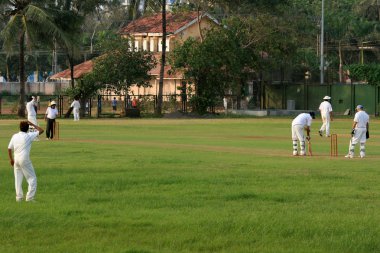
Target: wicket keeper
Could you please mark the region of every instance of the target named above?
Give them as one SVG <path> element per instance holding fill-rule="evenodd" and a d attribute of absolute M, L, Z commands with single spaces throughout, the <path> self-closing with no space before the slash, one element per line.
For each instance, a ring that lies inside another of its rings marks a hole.
<path fill-rule="evenodd" d="M 366 141 L 369 137 L 369 115 L 364 111 L 364 107 L 362 105 L 358 105 L 356 108 L 356 112 L 357 111 L 355 115 L 351 133 L 352 137 L 350 140 L 349 149 L 349 153 L 344 157 L 349 158 L 353 158 L 354 156 L 355 146 L 359 141 L 360 143 L 360 158 L 364 158 L 365 156 L 365 145 Z"/>

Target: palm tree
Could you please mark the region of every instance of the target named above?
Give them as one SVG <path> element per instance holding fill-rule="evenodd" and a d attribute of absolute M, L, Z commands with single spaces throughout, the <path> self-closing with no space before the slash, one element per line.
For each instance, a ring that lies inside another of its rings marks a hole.
<path fill-rule="evenodd" d="M 15 49 L 15 45 L 17 45 L 19 57 L 19 70 L 20 96 L 18 106 L 18 111 L 17 113 L 19 117 L 25 117 L 25 51 L 26 45 L 31 46 L 33 41 L 37 41 L 42 38 L 46 39 L 47 38 L 58 37 L 66 41 L 69 41 L 65 37 L 63 32 L 55 25 L 52 18 L 43 6 L 33 3 L 32 0 L 9 0 L 6 4 L 7 9 L 4 15 L 8 17 L 8 21 L 1 33 L 4 43 L 4 48 L 10 55 Z"/>

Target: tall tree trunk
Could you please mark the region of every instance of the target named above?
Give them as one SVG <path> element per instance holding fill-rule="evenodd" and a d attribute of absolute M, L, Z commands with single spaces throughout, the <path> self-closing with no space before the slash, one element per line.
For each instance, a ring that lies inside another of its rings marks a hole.
<path fill-rule="evenodd" d="M 73 52 L 70 53 L 72 54 L 68 53 L 67 55 L 69 62 L 70 71 L 70 75 L 71 81 L 70 82 L 71 88 L 74 88 L 74 61 Z"/>
<path fill-rule="evenodd" d="M 159 87 L 157 100 L 156 115 L 161 115 L 162 113 L 163 93 L 164 70 L 166 61 L 166 0 L 162 0 L 162 50 L 161 65 L 160 72 Z"/>
<path fill-rule="evenodd" d="M 339 82 L 342 83 L 343 81 L 343 58 L 342 54 L 341 41 L 339 41 Z"/>
<path fill-rule="evenodd" d="M 20 96 L 19 100 L 18 111 L 17 113 L 19 117 L 25 118 L 25 69 L 24 52 L 24 48 L 25 36 L 23 32 L 20 36 L 19 41 L 19 64 L 20 92 Z"/>

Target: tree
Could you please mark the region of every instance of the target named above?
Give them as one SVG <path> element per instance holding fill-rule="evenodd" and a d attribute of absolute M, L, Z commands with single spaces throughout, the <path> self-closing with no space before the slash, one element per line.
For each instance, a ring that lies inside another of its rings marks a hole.
<path fill-rule="evenodd" d="M 164 70 L 166 62 L 166 0 L 162 0 L 162 50 L 161 61 L 160 72 L 159 87 L 157 101 L 156 111 L 156 115 L 161 115 L 162 113 L 163 93 L 163 88 Z"/>
<path fill-rule="evenodd" d="M 6 9 L 4 15 L 8 17 L 8 22 L 1 33 L 4 43 L 4 47 L 10 55 L 15 50 L 14 46 L 18 44 L 19 65 L 20 97 L 18 107 L 18 116 L 25 117 L 25 45 L 32 46 L 32 43 L 44 38 L 44 39 L 53 37 L 60 38 L 68 44 L 69 40 L 54 22 L 53 18 L 43 4 L 38 2 L 35 3 L 30 0 L 12 0 L 6 1 Z"/>
<path fill-rule="evenodd" d="M 124 92 L 128 91 L 129 87 L 133 85 L 144 86 L 148 86 L 150 78 L 149 71 L 155 67 L 156 63 L 154 57 L 151 53 L 143 51 L 135 51 L 131 50 L 127 39 L 121 38 L 116 35 L 105 40 L 101 45 L 104 50 L 105 54 L 95 59 L 94 60 L 94 65 L 92 75 L 94 80 L 101 83 L 110 85 L 114 88 L 116 92 Z"/>

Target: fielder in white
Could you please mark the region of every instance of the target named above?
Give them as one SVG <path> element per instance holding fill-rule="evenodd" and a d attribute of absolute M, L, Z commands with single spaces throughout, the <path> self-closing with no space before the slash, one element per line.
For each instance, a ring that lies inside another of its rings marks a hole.
<path fill-rule="evenodd" d="M 36 107 L 37 109 L 37 102 L 35 97 L 33 96 L 32 96 L 30 101 L 26 104 L 27 113 L 28 117 L 28 121 L 32 122 L 33 124 L 38 125 L 36 115 L 37 117 Z"/>
<path fill-rule="evenodd" d="M 70 107 L 73 107 L 74 121 L 79 121 L 80 117 L 79 118 L 80 110 L 80 102 L 79 102 L 77 97 L 75 97 L 73 102 L 72 103 Z"/>
<path fill-rule="evenodd" d="M 332 97 L 326 96 L 322 99 L 325 100 L 320 104 L 319 108 L 321 115 L 322 121 L 323 123 L 319 131 L 319 135 L 322 137 L 323 135 L 324 130 L 325 132 L 326 137 L 330 137 L 330 121 L 333 121 L 333 116 L 331 103 L 329 102 L 331 98 Z"/>
<path fill-rule="evenodd" d="M 30 153 L 31 147 L 33 140 L 43 133 L 45 131 L 43 129 L 29 121 L 21 121 L 20 124 L 20 132 L 13 135 L 8 146 L 8 153 L 11 165 L 13 166 L 14 170 L 15 181 L 16 199 L 17 202 L 21 202 L 23 199 L 23 191 L 22 187 L 23 177 L 25 177 L 28 183 L 28 191 L 26 197 L 26 201 L 34 201 L 34 199 L 37 187 L 37 180 L 35 172 L 32 163 L 30 159 Z M 34 132 L 28 132 L 29 126 L 33 127 L 38 130 Z M 12 156 L 12 150 L 14 156 Z"/>
<path fill-rule="evenodd" d="M 355 115 L 354 120 L 352 127 L 352 137 L 350 140 L 349 149 L 349 153 L 344 157 L 348 158 L 352 158 L 354 157 L 355 145 L 360 142 L 360 158 L 364 158 L 365 156 L 365 147 L 366 139 L 369 138 L 369 115 L 364 111 L 364 107 L 362 105 L 358 105 L 356 108 L 356 112 L 357 111 Z"/>
<path fill-rule="evenodd" d="M 310 128 L 312 123 L 312 119 L 315 119 L 315 115 L 314 111 L 309 113 L 302 113 L 297 116 L 292 122 L 292 131 L 293 151 L 293 155 L 297 157 L 298 154 L 302 156 L 306 155 L 305 148 L 305 140 L 304 131 L 305 129 L 307 134 L 306 139 L 310 141 Z M 298 140 L 300 144 L 300 152 L 298 153 L 299 149 L 298 148 Z"/>

